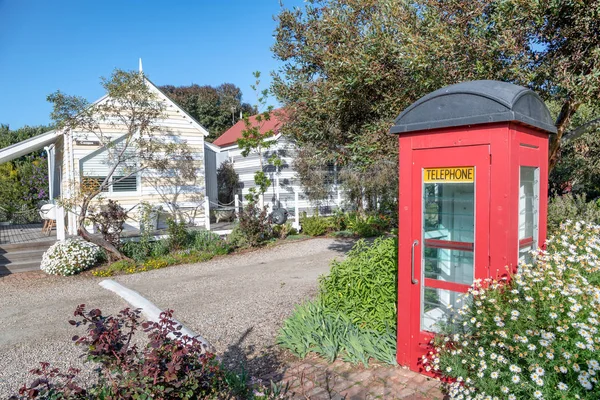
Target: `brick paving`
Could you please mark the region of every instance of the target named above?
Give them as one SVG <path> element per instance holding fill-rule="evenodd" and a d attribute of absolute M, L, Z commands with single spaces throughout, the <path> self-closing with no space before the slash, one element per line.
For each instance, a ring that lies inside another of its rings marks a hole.
<path fill-rule="evenodd" d="M 11 225 L 0 225 L 0 244 L 11 244 L 33 242 L 38 242 L 47 241 L 50 239 L 56 239 L 56 233 L 54 228 L 50 235 L 42 232 L 42 223 L 33 223 L 35 224 Z"/>
<path fill-rule="evenodd" d="M 338 360 L 332 363 L 328 363 L 319 358 L 310 356 L 305 359 L 291 364 L 285 372 L 280 383 L 288 386 L 288 393 L 295 399 L 328 400 L 363 400 L 376 399 L 431 400 L 439 400 L 444 399 L 440 382 L 414 372 L 402 367 L 380 366 L 373 366 L 365 368 Z"/>

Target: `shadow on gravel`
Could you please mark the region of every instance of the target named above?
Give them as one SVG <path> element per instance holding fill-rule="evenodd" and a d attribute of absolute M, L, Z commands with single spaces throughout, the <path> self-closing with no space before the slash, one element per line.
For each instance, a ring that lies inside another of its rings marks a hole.
<path fill-rule="evenodd" d="M 283 378 L 283 374 L 280 361 L 277 356 L 279 349 L 275 346 L 266 347 L 261 354 L 255 354 L 255 346 L 252 345 L 244 346 L 244 342 L 247 336 L 255 329 L 251 327 L 244 332 L 234 344 L 230 345 L 222 355 L 222 361 L 225 366 L 238 373 L 245 373 L 252 377 L 262 379 L 268 385 L 270 381 L 278 382 Z"/>
<path fill-rule="evenodd" d="M 348 251 L 350 251 L 357 241 L 358 240 L 352 239 L 336 239 L 335 241 L 331 243 L 328 247 L 329 250 L 335 251 L 341 254 L 341 255 L 345 255 Z"/>

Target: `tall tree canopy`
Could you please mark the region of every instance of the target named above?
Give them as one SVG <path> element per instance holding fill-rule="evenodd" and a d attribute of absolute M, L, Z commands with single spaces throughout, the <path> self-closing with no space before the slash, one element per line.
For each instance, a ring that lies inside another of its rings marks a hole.
<path fill-rule="evenodd" d="M 303 8 L 283 9 L 277 17 L 276 42 L 272 51 L 284 65 L 274 73 L 273 92 L 286 107 L 290 118 L 285 129 L 302 145 L 310 146 L 316 150 L 307 153 L 315 164 L 332 159 L 369 176 L 390 174 L 389 163 L 396 158 L 396 139 L 387 134 L 393 119 L 412 102 L 435 89 L 465 80 L 492 79 L 507 81 L 529 87 L 557 106 L 556 125 L 559 133 L 551 139 L 550 166 L 554 166 L 559 159 L 561 142 L 594 129 L 600 122 L 596 114 L 584 120 L 574 118 L 581 106 L 596 108 L 600 101 L 600 1 L 500 0 L 451 1 L 433 0 L 308 0 Z M 364 178 L 365 183 L 390 181 Z"/>
<path fill-rule="evenodd" d="M 209 131 L 210 136 L 206 139 L 211 142 L 236 123 L 240 118 L 240 112 L 245 113 L 252 113 L 252 107 L 246 103 L 242 103 L 242 92 L 238 87 L 230 83 L 225 83 L 215 87 L 207 85 L 201 86 L 194 84 L 187 86 L 177 86 L 168 85 L 159 87 L 163 92 L 179 105 Z"/>

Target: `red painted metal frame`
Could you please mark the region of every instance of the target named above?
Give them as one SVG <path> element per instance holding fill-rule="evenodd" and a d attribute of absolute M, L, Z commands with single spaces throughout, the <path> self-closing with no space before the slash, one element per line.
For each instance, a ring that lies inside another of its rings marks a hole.
<path fill-rule="evenodd" d="M 534 242 L 534 241 L 533 237 L 527 237 L 529 238 L 520 239 L 519 242 L 519 248 L 521 248 L 529 246 L 533 244 Z"/>
<path fill-rule="evenodd" d="M 540 186 L 539 191 L 539 214 L 537 244 L 543 246 L 546 236 L 547 225 L 548 157 L 548 133 L 512 122 L 503 122 L 408 133 L 399 136 L 399 207 L 398 292 L 398 339 L 397 362 L 421 373 L 418 358 L 428 350 L 427 343 L 433 334 L 420 331 L 420 294 L 422 243 L 421 231 L 422 217 L 422 168 L 474 165 L 478 166 L 476 173 L 476 201 L 475 278 L 499 277 L 515 271 L 518 264 L 519 241 L 518 235 L 519 188 L 520 166 L 539 167 Z M 440 281 L 425 279 L 425 286 L 457 291 L 465 291 L 467 286 Z M 411 246 L 415 239 L 420 243 L 415 250 L 415 274 L 419 281 L 418 285 L 411 285 Z M 488 166 L 488 193 L 482 194 L 479 182 L 482 164 Z M 483 148 L 489 149 L 487 160 L 473 159 Z"/>
<path fill-rule="evenodd" d="M 472 252 L 474 249 L 474 243 L 453 241 L 440 240 L 436 239 L 425 239 L 424 242 L 427 247 L 432 248 L 438 248 Z"/>

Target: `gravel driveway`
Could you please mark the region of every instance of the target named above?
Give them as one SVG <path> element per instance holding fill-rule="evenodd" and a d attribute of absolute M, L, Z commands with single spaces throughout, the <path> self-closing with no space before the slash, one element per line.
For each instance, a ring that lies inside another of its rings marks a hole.
<path fill-rule="evenodd" d="M 295 304 L 315 294 L 318 275 L 328 272 L 331 259 L 341 259 L 352 246 L 353 241 L 330 239 L 313 239 L 304 241 L 287 243 L 276 247 L 222 257 L 205 263 L 171 267 L 160 270 L 113 278 L 118 282 L 137 291 L 161 308 L 175 310 L 175 317 L 189 328 L 205 337 L 214 346 L 227 364 L 243 365 L 251 373 L 264 375 L 280 370 L 279 352 L 274 345 L 275 337 L 283 319 L 290 314 Z M 81 368 L 80 350 L 73 345 L 70 338 L 82 332 L 67 323 L 76 305 L 83 303 L 106 313 L 114 313 L 128 305 L 117 296 L 97 285 L 103 278 L 83 277 L 51 277 L 22 281 L 10 280 L 0 281 L 0 398 L 5 398 L 22 384 L 31 380 L 27 372 L 41 361 L 49 361 L 55 366 L 66 369 L 70 364 Z"/>

